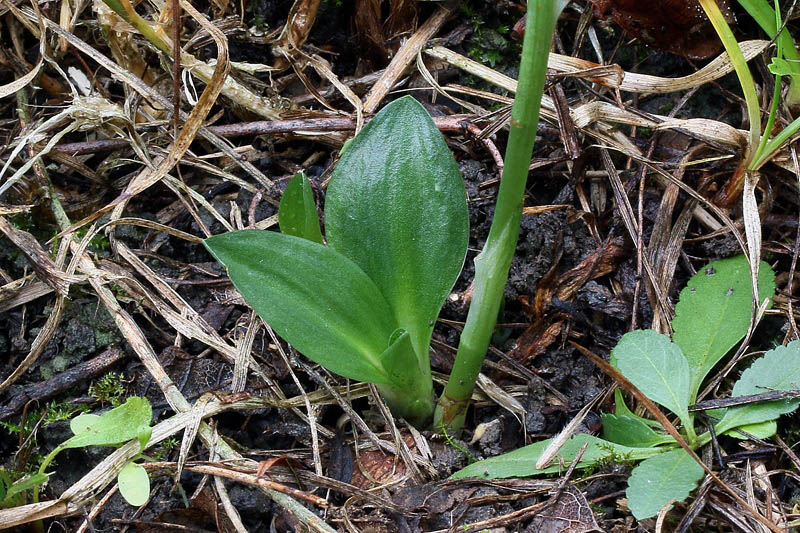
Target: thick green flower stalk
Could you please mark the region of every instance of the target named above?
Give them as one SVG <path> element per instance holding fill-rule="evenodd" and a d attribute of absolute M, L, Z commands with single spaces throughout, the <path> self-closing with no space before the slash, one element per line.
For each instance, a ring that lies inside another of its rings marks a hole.
<path fill-rule="evenodd" d="M 435 428 L 444 431 L 459 431 L 463 424 L 467 408 L 493 332 L 501 305 L 511 263 L 515 252 L 522 214 L 523 200 L 539 117 L 540 104 L 544 88 L 549 51 L 558 16 L 569 1 L 563 0 L 532 0 L 528 2 L 527 29 L 524 39 L 517 93 L 512 108 L 511 125 L 493 222 L 484 248 L 475 260 L 474 292 L 471 305 L 462 335 L 452 373 L 435 411 Z"/>

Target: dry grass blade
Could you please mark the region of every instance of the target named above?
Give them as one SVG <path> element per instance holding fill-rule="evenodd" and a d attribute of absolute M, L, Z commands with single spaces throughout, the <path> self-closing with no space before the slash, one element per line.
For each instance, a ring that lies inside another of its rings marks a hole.
<path fill-rule="evenodd" d="M 66 300 L 66 294 L 57 293 L 53 307 L 44 325 L 34 340 L 28 353 L 24 359 L 19 363 L 15 369 L 0 385 L 0 392 L 6 389 L 18 379 L 38 358 L 47 346 L 55 333 L 60 322 L 64 311 Z M 55 265 L 57 270 L 63 263 L 67 247 L 71 244 L 65 240 L 60 243 L 59 253 L 57 257 L 58 263 Z M 71 264 L 66 271 L 66 276 L 72 276 L 75 270 L 75 265 Z"/>
<path fill-rule="evenodd" d="M 114 78 L 127 85 L 135 91 L 165 109 L 170 107 L 169 100 L 132 73 L 125 70 L 92 47 L 71 33 L 67 32 L 51 21 L 44 19 L 46 28 L 63 37 L 74 47 L 93 59 L 110 72 Z M 205 127 L 201 127 L 199 134 L 232 159 L 238 165 L 269 191 L 273 188 L 273 182 L 251 163 L 238 156 L 228 143 L 224 141 Z M 277 114 L 268 111 L 272 108 L 256 96 L 260 103 L 254 106 L 259 110 L 254 112 L 271 119 L 277 118 Z M 69 229 L 73 231 L 88 222 L 81 221 Z M 181 118 L 188 121 L 188 114 L 181 113 Z M 231 78 L 227 77 L 226 83 L 230 82 Z M 33 18 L 32 14 L 28 17 Z"/>
<path fill-rule="evenodd" d="M 622 216 L 626 228 L 633 241 L 638 243 L 637 236 L 639 229 L 632 207 L 625 192 L 625 189 L 620 179 L 617 171 L 606 149 L 602 149 L 601 152 L 602 159 L 608 173 L 618 208 Z M 643 257 L 643 264 L 652 288 L 655 294 L 657 304 L 666 316 L 670 316 L 670 307 L 669 302 L 657 281 L 657 277 L 648 257 Z"/>
<path fill-rule="evenodd" d="M 177 163 L 192 143 L 205 118 L 210 111 L 222 89 L 230 68 L 227 40 L 226 36 L 210 22 L 186 0 L 181 0 L 181 4 L 186 11 L 190 15 L 212 36 L 217 46 L 217 56 L 213 76 L 207 81 L 207 85 L 193 109 L 166 157 L 161 160 L 156 169 L 152 170 L 148 169 L 135 178 L 121 195 L 108 206 L 114 206 L 113 218 L 119 218 L 126 202 L 135 195 L 145 190 L 162 179 Z"/>
<path fill-rule="evenodd" d="M 41 58 L 39 60 L 32 70 L 23 76 L 10 83 L 0 86 L 0 98 L 3 98 L 12 94 L 29 85 L 34 80 L 42 66 L 45 59 Z"/>
<path fill-rule="evenodd" d="M 45 283 L 36 281 L 32 283 L 26 283 L 32 279 L 33 275 L 30 275 L 11 282 L 0 287 L 0 313 L 5 312 L 18 306 L 23 305 L 49 293 L 53 292 L 53 289 Z"/>
<path fill-rule="evenodd" d="M 422 48 L 441 28 L 450 17 L 461 0 L 447 0 L 402 46 L 365 98 L 363 108 L 365 113 L 374 113 L 384 98 L 414 59 Z"/>
<path fill-rule="evenodd" d="M 0 216 L 0 232 L 13 243 L 28 260 L 35 271 L 39 279 L 49 285 L 59 294 L 65 297 L 68 293 L 70 284 L 81 281 L 83 277 L 66 274 L 60 270 L 50 258 L 50 254 L 46 251 L 32 235 L 11 225 L 5 217 Z"/>
<path fill-rule="evenodd" d="M 589 412 L 601 399 L 606 397 L 612 389 L 607 387 L 584 406 L 560 432 L 553 439 L 551 443 L 542 453 L 535 465 L 537 469 L 543 469 L 549 466 L 555 456 L 563 446 L 574 434 Z"/>
<path fill-rule="evenodd" d="M 139 452 L 139 441 L 132 441 L 118 448 L 55 500 L 0 510 L 0 522 L 6 527 L 11 527 L 48 517 L 59 516 L 79 510 L 97 492 L 113 481 L 121 467 Z M 146 447 L 151 447 L 189 426 L 197 417 L 206 418 L 230 410 L 263 409 L 263 403 L 246 400 L 228 403 L 213 399 L 211 401 L 179 413 L 161 422 L 152 428 L 152 435 Z M 218 443 L 221 455 L 240 459 L 242 458 L 223 443 Z M 201 435 L 208 437 L 210 432 L 206 424 L 201 424 Z M 315 523 L 320 519 L 308 511 L 308 521 Z M 247 460 L 244 464 L 251 464 L 254 471 L 257 464 L 253 461 Z M 324 531 L 333 532 L 331 528 L 323 528 Z M 306 515 L 301 510 L 301 521 Z M 283 503 L 287 501 L 279 497 Z"/>
<path fill-rule="evenodd" d="M 616 123 L 660 129 L 665 128 L 676 128 L 687 131 L 702 139 L 738 148 L 746 145 L 747 134 L 725 123 L 709 119 L 676 119 L 665 116 L 648 114 L 620 108 L 607 102 L 591 101 L 570 109 L 570 115 L 576 127 L 583 129 L 596 122 Z M 435 47 L 424 51 L 453 65 L 512 93 L 516 92 L 517 81 L 471 59 L 441 47 Z M 557 122 L 558 118 L 555 105 L 552 99 L 545 95 L 542 99 L 541 116 L 552 122 Z"/>
<path fill-rule="evenodd" d="M 283 53 L 287 54 L 289 58 L 299 51 L 308 37 L 317 15 L 321 0 L 295 0 L 290 10 L 287 21 L 279 38 L 274 44 L 275 47 L 282 49 Z M 279 67 L 284 67 L 288 65 L 279 63 Z"/>
<path fill-rule="evenodd" d="M 702 68 L 689 75 L 675 78 L 668 78 L 623 71 L 617 66 L 605 66 L 578 58 L 550 52 L 548 63 L 548 68 L 559 74 L 566 74 L 585 78 L 589 81 L 607 87 L 623 91 L 644 94 L 669 93 L 693 88 L 718 79 L 734 70 L 726 53 L 721 54 Z M 464 57 L 442 46 L 434 46 L 424 52 L 461 68 Z M 769 41 L 753 40 L 739 43 L 743 54 L 748 61 L 760 55 L 770 45 Z"/>
<path fill-rule="evenodd" d="M 330 506 L 327 500 L 318 496 L 311 494 L 265 479 L 256 473 L 246 473 L 223 465 L 213 464 L 189 464 L 185 466 L 185 470 L 208 475 L 212 475 L 236 481 L 236 482 L 282 492 L 294 497 L 315 505 L 324 509 Z M 178 466 L 174 463 L 157 462 L 144 464 L 145 468 L 149 470 L 157 470 L 167 468 L 177 470 Z"/>

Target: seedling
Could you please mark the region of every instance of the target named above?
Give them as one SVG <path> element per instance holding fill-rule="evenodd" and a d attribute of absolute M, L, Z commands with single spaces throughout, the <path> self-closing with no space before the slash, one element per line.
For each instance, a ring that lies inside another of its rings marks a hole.
<path fill-rule="evenodd" d="M 649 330 L 633 331 L 623 336 L 611 353 L 611 363 L 646 396 L 678 417 L 684 438 L 693 450 L 707 444 L 713 439 L 710 431 L 696 434 L 694 413 L 688 407 L 695 403 L 703 380 L 729 350 L 744 337 L 749 328 L 752 297 L 748 262 L 743 255 L 711 263 L 691 278 L 676 307 L 672 338 Z M 585 443 L 587 447 L 577 467 L 587 468 L 616 457 L 642 462 L 632 470 L 627 491 L 628 505 L 637 520 L 651 517 L 672 500 L 682 501 L 688 496 L 704 473 L 703 468 L 669 435 L 660 431 L 658 422 L 635 415 L 626 407 L 621 392 L 616 390 L 616 413 L 603 415 L 603 438 L 581 433 L 568 440 L 550 466 L 539 469 L 534 466 L 553 439 L 542 441 L 506 454 L 475 463 L 454 474 L 454 478 L 470 477 L 497 478 L 525 476 L 559 472 L 568 466 Z M 771 390 L 794 390 L 800 383 L 800 340 L 769 351 L 742 373 L 732 390 L 731 397 L 762 393 Z M 739 429 L 761 438 L 767 438 L 776 432 L 776 420 L 780 415 L 792 412 L 800 405 L 800 400 L 793 399 L 743 405 L 707 412 L 716 434 L 738 436 Z M 760 296 L 774 295 L 774 275 L 767 263 L 762 263 L 758 283 Z"/>
<path fill-rule="evenodd" d="M 325 208 L 327 247 L 323 243 L 311 187 L 303 177 L 297 177 L 288 185 L 278 213 L 282 233 L 248 230 L 215 236 L 204 241 L 207 248 L 227 269 L 232 282 L 259 315 L 284 338 L 308 358 L 345 377 L 375 383 L 393 412 L 419 425 L 429 420 L 433 412 L 433 393 L 428 351 L 434 322 L 463 265 L 468 237 L 468 220 L 463 183 L 452 155 L 425 109 L 409 96 L 387 105 L 344 150 L 329 185 Z M 518 90 L 513 109 L 505 164 L 492 226 L 483 251 L 475 260 L 476 270 L 472 302 L 450 380 L 436 408 L 435 426 L 446 431 L 459 431 L 497 319 L 520 226 L 523 198 L 544 84 L 549 48 L 558 15 L 568 2 L 564 0 L 540 0 L 529 2 L 528 25 L 523 47 Z"/>
<path fill-rule="evenodd" d="M 150 493 L 149 477 L 142 466 L 134 462 L 141 457 L 151 434 L 152 409 L 148 400 L 142 397 L 130 397 L 125 403 L 100 415 L 90 414 L 82 414 L 72 419 L 69 424 L 74 436 L 58 446 L 45 458 L 38 472 L 35 476 L 34 502 L 38 501 L 38 485 L 47 480 L 46 469 L 62 450 L 92 446 L 117 446 L 137 438 L 140 445 L 139 454 L 126 463 L 118 474 L 119 490 L 124 499 L 132 505 L 139 506 L 146 502 Z"/>

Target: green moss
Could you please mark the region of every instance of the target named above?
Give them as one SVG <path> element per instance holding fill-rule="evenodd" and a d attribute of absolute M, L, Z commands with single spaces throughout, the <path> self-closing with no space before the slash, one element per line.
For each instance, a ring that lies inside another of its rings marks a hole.
<path fill-rule="evenodd" d="M 110 404 L 114 407 L 117 407 L 123 403 L 126 391 L 123 382 L 123 375 L 115 372 L 109 372 L 100 379 L 91 385 L 88 392 L 92 397 L 102 404 Z"/>

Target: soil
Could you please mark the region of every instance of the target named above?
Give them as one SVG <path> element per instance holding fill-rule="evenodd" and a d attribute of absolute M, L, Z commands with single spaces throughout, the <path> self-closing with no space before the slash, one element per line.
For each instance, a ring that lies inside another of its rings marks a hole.
<path fill-rule="evenodd" d="M 580 155 L 568 158 L 557 125 L 542 122 L 524 205 L 554 206 L 554 210 L 524 216 L 501 315 L 484 373 L 525 408 L 521 417 L 485 397 L 470 409 L 463 434 L 443 436 L 423 428 L 431 454 L 417 478 L 400 459 L 377 450 L 335 401 L 327 401 L 314 412 L 322 432 L 312 433 L 305 407 L 227 411 L 213 418 L 218 433 L 241 455 L 260 462 L 282 457 L 262 477 L 327 500 L 327 508 L 303 503 L 335 530 L 374 532 L 443 531 L 465 524 L 484 524 L 488 531 L 654 531 L 655 520 L 635 522 L 623 499 L 631 464 L 609 463 L 570 478 L 453 482 L 446 478 L 470 462 L 504 453 L 557 433 L 583 408 L 613 384 L 572 342 L 606 358 L 620 337 L 633 327 L 649 328 L 655 316 L 635 247 L 601 158 L 598 139 L 579 132 Z M 104 281 L 144 335 L 175 387 L 190 402 L 229 394 L 235 367 L 208 343 L 179 333 L 146 295 L 153 287 L 115 249 L 115 242 L 128 246 L 220 336 L 237 343 L 246 333 L 251 309 L 233 295 L 223 269 L 199 243 L 181 239 L 177 231 L 199 236 L 222 233 L 236 219 L 263 221 L 275 216 L 283 188 L 296 171 L 303 170 L 312 182 L 320 211 L 340 145 L 296 135 L 262 135 L 234 139 L 253 165 L 276 183 L 266 190 L 227 158 L 207 157 L 217 169 L 199 168 L 197 158 L 219 150 L 198 139 L 176 174 L 200 195 L 178 202 L 173 187 L 158 183 L 129 202 L 124 215 L 164 225 L 118 224 L 111 240 L 102 233 L 88 247 L 93 261 L 109 275 Z M 72 282 L 57 329 L 31 367 L 0 395 L 1 407 L 28 393 L 31 401 L 0 421 L 0 467 L 19 475 L 35 471 L 43 456 L 70 437 L 69 418 L 86 409 L 99 413 L 132 394 L 150 399 L 155 424 L 175 414 L 158 384 L 85 278 Z M 166 465 L 151 472 L 151 499 L 138 511 L 115 493 L 91 518 L 89 531 L 235 531 L 212 477 L 185 470 L 177 481 Z M 391 25 L 390 14 L 404 2 L 379 2 L 381 42 L 373 42 L 357 17 L 369 2 L 323 0 L 303 50 L 323 55 L 340 79 L 354 79 L 382 69 L 409 33 L 440 7 L 438 2 L 415 2 L 418 25 Z M 482 249 L 492 220 L 500 170 L 474 136 L 447 133 L 469 196 L 470 239 L 466 263 L 436 326 L 431 360 L 435 371 L 448 373 L 467 310 L 476 254 Z M 797 251 L 798 206 L 795 177 L 774 164 L 764 168 L 761 189 L 764 256 L 778 274 L 780 296 L 750 342 L 751 351 L 766 349 L 795 334 L 788 319 L 793 286 L 787 282 Z M 510 31 L 524 11 L 518 3 L 466 0 L 437 34 L 449 48 L 515 77 L 520 47 Z M 47 160 L 47 171 L 73 222 L 112 201 L 141 166 L 134 151 L 128 148 L 74 158 L 103 180 L 95 184 L 62 160 Z M 294 2 L 281 0 L 239 4 L 219 2 L 194 6 L 221 24 L 228 16 L 231 61 L 270 64 L 278 61 L 261 35 L 284 26 Z M 671 174 L 689 146 L 708 162 L 684 170 L 681 180 L 711 199 L 737 163 L 686 135 L 619 126 L 619 130 Z M 248 374 L 245 390 L 250 397 L 293 397 L 322 388 L 306 360 L 259 329 L 251 350 L 265 375 Z M 3 286 L 0 299 L 0 377 L 10 376 L 26 357 L 55 307 L 53 291 L 10 306 Z M 647 48 L 607 21 L 591 18 L 597 46 L 624 69 L 659 76 L 685 76 L 697 67 L 691 60 Z M 224 479 L 227 497 L 248 531 L 307 531 L 297 516 L 252 485 Z M 672 303 L 688 278 L 710 260 L 741 253 L 736 239 L 691 220 L 667 289 Z M 14 226 L 30 233 L 46 250 L 58 230 L 38 174 L 0 199 L 10 205 L 38 204 L 9 217 Z M 735 78 L 730 75 L 698 89 L 677 114 L 683 118 L 709 117 L 743 128 Z M 111 452 L 109 448 L 91 447 L 61 452 L 41 499 L 58 498 Z M 305 102 L 295 116 L 314 119 L 323 110 L 291 68 L 269 74 L 241 74 L 242 81 L 271 95 Z M 456 101 L 420 89 L 428 84 L 414 69 L 385 103 L 409 90 L 435 117 L 464 111 Z M 578 0 L 561 20 L 557 46 L 589 60 L 597 57 L 589 37 L 579 46 L 574 40 L 582 13 L 590 18 L 590 4 Z M 796 465 L 772 447 L 765 468 L 789 471 L 771 479 L 781 506 L 791 513 L 798 491 Z M 664 185 L 648 174 L 641 196 L 642 243 L 649 243 L 663 208 Z M 0 274 L 8 284 L 33 272 L 32 265 L 16 244 L 0 237 Z M 695 518 L 697 530 L 738 531 L 735 521 L 720 511 L 721 494 L 713 494 Z M 623 93 L 626 105 L 645 113 L 665 114 L 679 104 L 686 92 L 646 97 Z M 369 394 L 346 400 L 380 438 L 394 443 L 388 426 Z M 640 164 L 615 152 L 611 156 L 638 217 Z M 591 98 L 614 101 L 613 91 L 601 93 L 583 78 L 559 79 L 571 107 Z M 46 520 L 45 527 L 77 532 L 104 492 L 99 492 L 78 511 Z M 452 67 L 438 64 L 439 84 L 454 83 L 501 95 L 505 92 Z M 588 270 L 564 300 L 555 292 L 594 255 L 609 263 L 608 273 L 596 276 Z M 258 119 L 222 98 L 210 113 L 218 125 Z M 118 348 L 125 355 L 110 366 L 66 378 L 65 371 Z M 20 135 L 16 106 L 6 99 L 0 122 L 6 144 Z M 613 409 L 613 396 L 605 394 L 577 431 L 597 433 L 601 414 Z M 152 156 L 164 153 L 166 133 L 153 124 L 141 127 Z M 181 435 L 147 453 L 168 464 L 179 460 Z M 325 81 L 309 73 L 310 80 L 336 110 L 352 109 Z M 36 386 L 61 377 L 70 380 L 68 387 L 38 398 L 29 395 Z M 110 98 L 123 103 L 126 91 L 103 71 L 98 78 Z M 93 21 L 75 33 L 111 55 Z M 798 431 L 797 415 L 781 419 L 779 436 L 791 446 Z M 19 43 L 30 63 L 36 63 L 39 42 L 26 32 Z M 70 100 L 36 90 L 29 97 L 38 105 L 63 105 Z M 189 448 L 189 462 L 216 461 L 198 440 Z M 97 387 L 108 373 L 125 394 L 101 396 Z M 14 39 L 4 36 L 0 63 L 12 64 Z M 741 23 L 739 39 L 764 38 L 753 24 Z M 677 527 L 691 500 L 667 516 L 667 527 Z M 554 491 L 568 495 L 537 515 L 531 509 L 547 502 Z M 691 199 L 681 191 L 670 214 L 675 220 Z M 204 43 L 194 51 L 203 58 L 216 57 L 215 45 Z M 153 72 L 165 75 L 156 54 L 146 50 Z M 33 121 L 43 122 L 51 111 L 32 107 Z M 502 152 L 507 134 L 502 130 L 490 138 Z M 88 135 L 76 131 L 60 142 L 83 142 Z M 314 447 L 320 452 L 322 475 L 314 474 Z M 467 97 L 474 105 L 501 107 L 484 98 Z M 251 185 L 245 188 L 222 176 L 222 170 Z M 195 22 L 186 21 L 185 38 L 195 35 Z M 726 480 L 743 479 L 742 471 L 732 468 Z M 64 64 L 78 65 L 77 55 L 63 55 Z M 331 384 L 346 384 L 342 377 L 323 375 Z M 199 204 L 208 202 L 225 223 Z M 730 452 L 740 450 L 732 440 L 723 441 Z M 726 210 L 739 223 L 740 208 Z M 360 97 L 370 86 L 353 85 Z M 365 499 L 363 489 L 373 490 L 374 499 Z M 45 11 L 57 21 L 57 8 Z M 88 9 L 81 17 L 94 21 Z"/>

